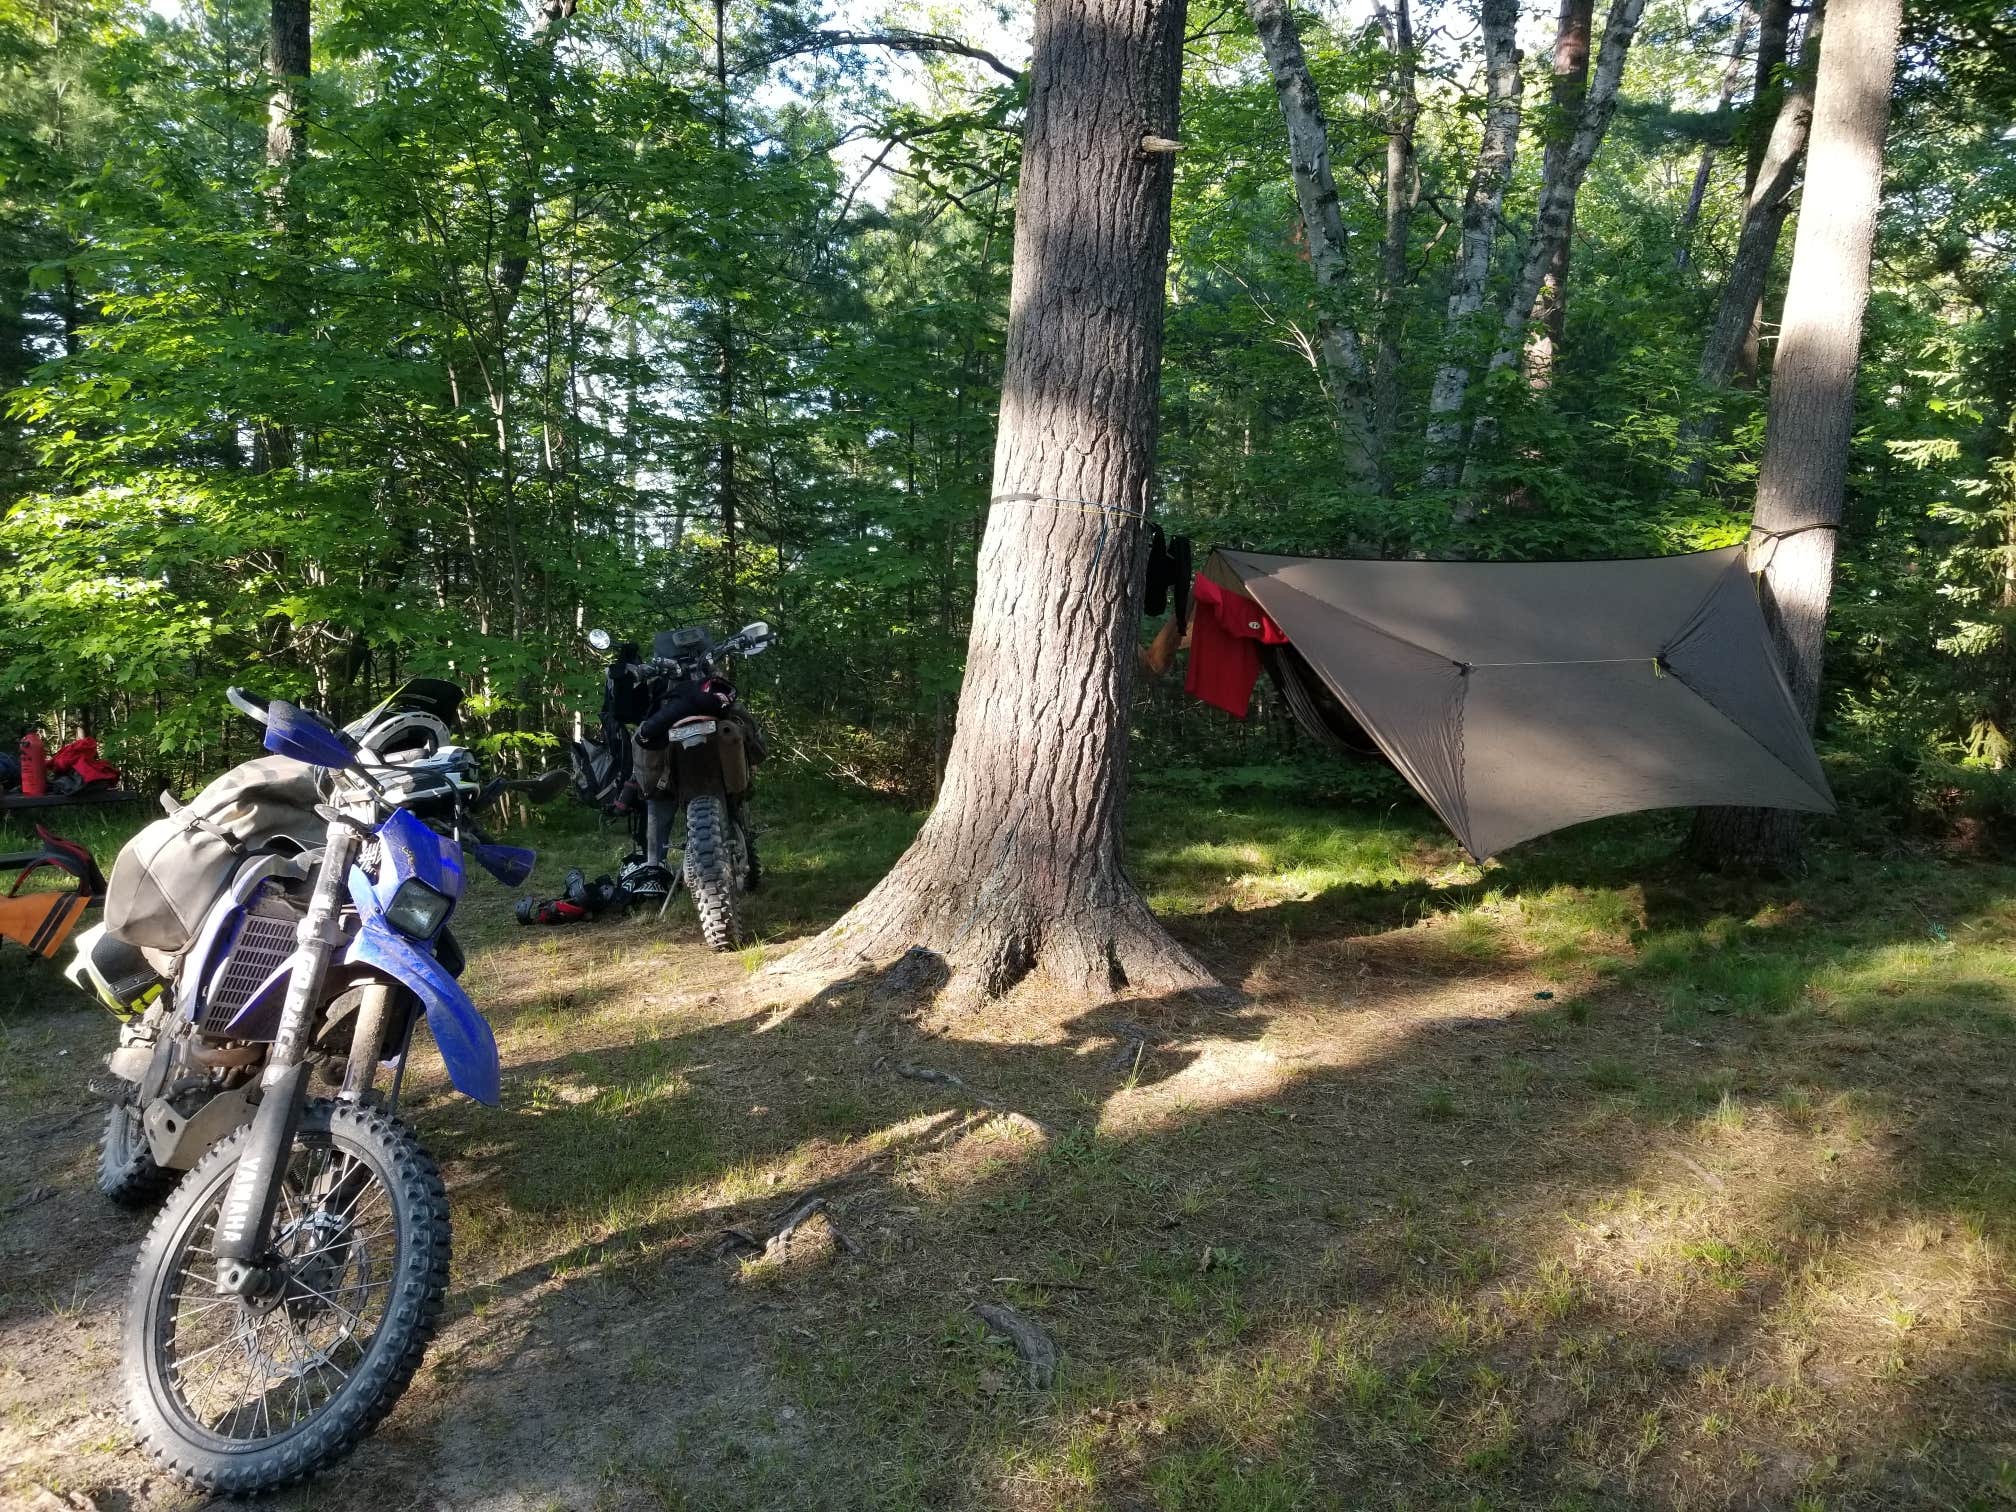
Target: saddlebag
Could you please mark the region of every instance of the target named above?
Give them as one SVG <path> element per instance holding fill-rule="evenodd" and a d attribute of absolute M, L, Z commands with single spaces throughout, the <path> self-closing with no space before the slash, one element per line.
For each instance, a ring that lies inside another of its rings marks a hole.
<path fill-rule="evenodd" d="M 751 786 L 749 753 L 744 729 L 740 720 L 729 717 L 723 719 L 718 730 L 717 740 L 722 778 L 728 796 L 738 797 L 747 793 Z"/>
<path fill-rule="evenodd" d="M 701 743 L 687 747 L 675 742 L 651 746 L 639 739 L 633 753 L 635 778 L 644 797 L 688 801 L 695 796 L 708 793 L 739 799 L 751 790 L 751 754 L 745 721 L 735 710 L 719 715 L 714 733 Z"/>
<path fill-rule="evenodd" d="M 313 811 L 320 799 L 315 768 L 287 757 L 265 756 L 245 763 L 218 777 L 186 805 L 171 807 L 168 816 L 145 827 L 121 851 L 113 867 L 105 907 L 106 933 L 127 944 L 173 953 L 183 950 L 239 863 L 247 855 L 270 847 L 295 852 L 321 845 L 326 827 Z M 164 808 L 174 802 L 164 795 Z"/>

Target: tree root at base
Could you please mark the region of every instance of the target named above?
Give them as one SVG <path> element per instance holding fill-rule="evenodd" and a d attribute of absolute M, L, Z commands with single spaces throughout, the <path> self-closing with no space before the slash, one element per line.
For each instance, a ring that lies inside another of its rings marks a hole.
<path fill-rule="evenodd" d="M 919 896 L 899 865 L 869 896 L 824 933 L 764 970 L 765 977 L 825 986 L 846 978 L 871 978 L 893 991 L 941 994 L 956 1008 L 997 1001 L 1031 976 L 1074 999 L 1097 1002 L 1121 997 L 1224 992 L 1219 980 L 1162 927 L 1131 887 L 1101 905 L 1080 901 L 1051 908 L 1034 898 L 975 896 L 972 888 L 946 889 Z"/>

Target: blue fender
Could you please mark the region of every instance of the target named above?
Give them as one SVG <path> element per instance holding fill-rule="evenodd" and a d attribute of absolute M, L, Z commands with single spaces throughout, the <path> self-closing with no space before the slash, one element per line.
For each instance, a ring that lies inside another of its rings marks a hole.
<path fill-rule="evenodd" d="M 444 966 L 411 941 L 367 913 L 361 929 L 344 954 L 345 963 L 372 966 L 414 991 L 425 1007 L 429 1029 L 437 1043 L 454 1087 L 480 1103 L 496 1107 L 500 1100 L 500 1060 L 495 1038 L 490 1026 Z"/>

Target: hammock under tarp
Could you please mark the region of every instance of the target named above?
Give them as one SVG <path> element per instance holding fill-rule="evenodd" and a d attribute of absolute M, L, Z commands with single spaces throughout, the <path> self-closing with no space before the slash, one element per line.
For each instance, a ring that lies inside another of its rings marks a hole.
<path fill-rule="evenodd" d="M 1340 560 L 1217 550 L 1205 565 L 1205 577 L 1256 602 L 1342 706 L 1437 812 L 1472 856 L 1482 860 L 1523 840 L 1603 815 L 1666 807 L 1732 805 L 1834 812 L 1833 800 L 1807 731 L 1780 671 L 1740 546 L 1684 556 L 1620 561 L 1513 563 Z"/>

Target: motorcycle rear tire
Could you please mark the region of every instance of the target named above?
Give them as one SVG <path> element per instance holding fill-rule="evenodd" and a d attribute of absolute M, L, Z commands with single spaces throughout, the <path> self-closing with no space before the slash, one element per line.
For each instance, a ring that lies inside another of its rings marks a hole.
<path fill-rule="evenodd" d="M 741 947 L 746 936 L 739 908 L 746 852 L 739 829 L 730 816 L 725 798 L 703 794 L 690 800 L 686 812 L 687 827 L 683 869 L 684 882 L 694 899 L 704 942 L 711 949 L 721 953 Z"/>
<path fill-rule="evenodd" d="M 176 1173 L 160 1166 L 153 1158 L 137 1107 L 124 1098 L 108 1107 L 100 1149 L 97 1180 L 101 1194 L 120 1206 L 137 1209 L 149 1207 L 169 1190 L 176 1179 Z"/>

